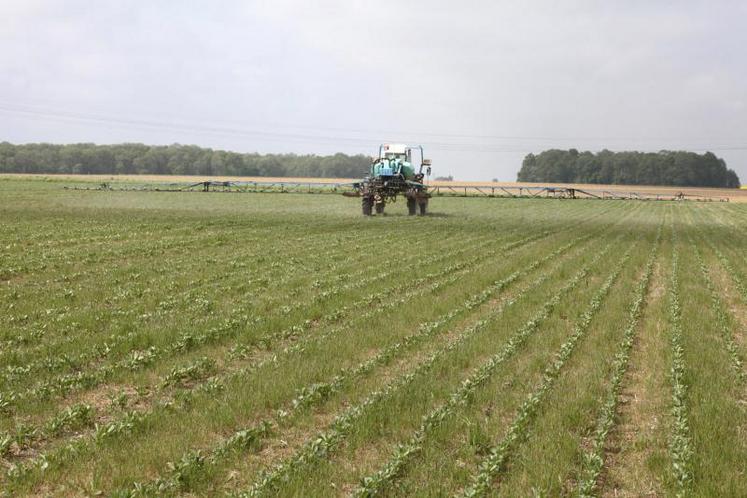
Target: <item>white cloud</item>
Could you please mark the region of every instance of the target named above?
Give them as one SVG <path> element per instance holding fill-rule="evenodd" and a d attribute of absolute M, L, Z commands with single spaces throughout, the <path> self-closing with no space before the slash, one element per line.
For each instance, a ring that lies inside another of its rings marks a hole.
<path fill-rule="evenodd" d="M 368 152 L 378 140 L 405 138 L 429 145 L 436 169 L 464 178 L 513 178 L 524 153 L 552 146 L 587 148 L 688 148 L 742 145 L 747 119 L 747 66 L 741 53 L 747 39 L 744 29 L 747 13 L 742 2 L 473 2 L 419 1 L 215 2 L 3 2 L 0 14 L 0 102 L 119 117 L 268 131 L 282 136 L 267 138 L 210 134 L 68 120 L 65 126 L 54 120 L 0 111 L 0 139 L 19 141 L 98 141 L 190 142 L 239 150 L 318 152 Z M 746 179 L 747 151 L 718 151 Z M 494 135 L 535 139 L 488 139 Z M 297 135 L 326 137 L 315 142 Z"/>

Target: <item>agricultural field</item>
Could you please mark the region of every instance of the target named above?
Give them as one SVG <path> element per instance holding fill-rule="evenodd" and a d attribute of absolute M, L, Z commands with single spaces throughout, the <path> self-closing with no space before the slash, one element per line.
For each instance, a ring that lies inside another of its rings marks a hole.
<path fill-rule="evenodd" d="M 547 186 L 582 189 L 593 191 L 635 192 L 645 196 L 661 196 L 665 198 L 671 198 L 681 193 L 699 200 L 738 202 L 747 202 L 747 185 L 740 189 L 726 188 L 624 185 L 547 183 L 511 182 L 490 182 L 452 181 L 430 180 L 428 184 L 435 187 L 440 187 L 442 192 L 448 195 L 450 187 L 461 193 L 472 195 L 478 194 L 474 187 L 489 185 L 495 187 L 495 193 L 502 195 L 500 187 L 509 188 Z M 63 182 L 70 187 L 83 187 L 94 188 L 104 182 L 115 188 L 129 185 L 181 183 L 195 183 L 207 180 L 220 181 L 255 182 L 297 182 L 305 184 L 326 183 L 346 183 L 357 182 L 361 178 L 315 178 L 293 177 L 192 176 L 162 175 L 97 175 L 63 174 L 56 175 L 0 173 L 0 181 L 17 180 L 41 180 L 49 182 Z"/>
<path fill-rule="evenodd" d="M 502 496 L 747 496 L 747 205 L 736 203 L 661 202 L 537 199 L 435 198 L 426 217 L 408 217 L 403 203 L 387 206 L 388 216 L 361 217 L 359 201 L 334 195 L 124 192 L 63 190 L 59 182 L 5 179 L 0 190 L 0 496 Z"/>

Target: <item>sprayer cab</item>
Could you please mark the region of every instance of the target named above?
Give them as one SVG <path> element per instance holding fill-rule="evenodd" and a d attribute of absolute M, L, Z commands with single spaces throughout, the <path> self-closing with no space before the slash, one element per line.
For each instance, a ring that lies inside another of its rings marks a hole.
<path fill-rule="evenodd" d="M 374 178 L 379 177 L 399 177 L 404 180 L 411 181 L 422 182 L 423 178 L 430 175 L 430 160 L 424 159 L 422 146 L 407 146 L 403 144 L 382 144 L 379 148 L 379 156 L 373 159 L 370 172 L 370 177 Z M 419 152 L 419 158 L 421 162 L 416 174 L 413 162 L 413 151 Z M 424 176 L 423 172 L 424 167 L 426 171 Z"/>

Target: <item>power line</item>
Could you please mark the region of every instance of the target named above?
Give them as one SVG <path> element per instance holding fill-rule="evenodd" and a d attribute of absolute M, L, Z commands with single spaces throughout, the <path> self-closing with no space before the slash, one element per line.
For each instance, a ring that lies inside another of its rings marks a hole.
<path fill-rule="evenodd" d="M 35 108 L 28 106 L 0 102 L 0 112 L 18 115 L 40 120 L 60 120 L 68 122 L 84 122 L 148 130 L 170 131 L 194 134 L 205 134 L 251 138 L 267 141 L 284 142 L 338 144 L 342 143 L 370 148 L 381 142 L 383 137 L 389 136 L 398 141 L 403 141 L 403 135 L 462 138 L 482 141 L 477 143 L 440 141 L 427 141 L 429 149 L 451 152 L 525 153 L 541 148 L 568 147 L 557 145 L 559 141 L 587 142 L 598 141 L 614 141 L 633 142 L 645 140 L 578 137 L 574 138 L 481 135 L 424 133 L 412 133 L 378 132 L 377 138 L 278 132 L 221 126 L 210 126 L 180 123 L 158 120 L 125 118 L 106 115 Z M 732 145 L 704 146 L 699 143 L 685 148 L 697 150 L 728 151 L 747 150 L 747 145 Z M 484 140 L 513 140 L 544 141 L 544 143 L 526 144 L 487 144 Z M 367 130 L 345 130 L 338 128 L 319 128 L 288 126 L 290 127 L 324 131 L 339 131 L 347 133 L 375 133 Z"/>
<path fill-rule="evenodd" d="M 381 142 L 381 138 L 348 137 L 320 135 L 307 135 L 238 129 L 234 128 L 200 126 L 144 120 L 137 120 L 117 118 L 112 118 L 76 113 L 46 112 L 22 109 L 15 109 L 0 105 L 0 112 L 18 114 L 36 119 L 47 119 L 68 122 L 85 122 L 121 126 L 143 130 L 163 130 L 182 132 L 193 134 L 208 134 L 220 136 L 234 136 L 259 139 L 267 141 L 337 144 L 344 143 L 351 145 L 364 146 L 368 149 L 375 147 Z M 491 152 L 495 153 L 506 152 L 528 153 L 528 148 L 519 148 L 509 149 L 487 144 L 445 143 L 435 143 L 429 142 L 429 149 L 460 152 L 471 151 Z M 402 137 L 396 137 L 395 141 L 402 141 Z"/>

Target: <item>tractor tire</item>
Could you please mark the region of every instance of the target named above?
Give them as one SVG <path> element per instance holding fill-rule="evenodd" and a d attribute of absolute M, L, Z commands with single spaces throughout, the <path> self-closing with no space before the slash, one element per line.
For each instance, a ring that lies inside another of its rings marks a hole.
<path fill-rule="evenodd" d="M 362 214 L 365 216 L 371 216 L 372 214 L 373 202 L 373 198 L 368 196 L 364 196 L 363 198 L 362 196 Z"/>
<path fill-rule="evenodd" d="M 386 203 L 382 202 L 380 203 L 375 204 L 375 208 L 376 214 L 384 214 L 385 204 Z"/>
<path fill-rule="evenodd" d="M 416 199 L 412 198 L 407 198 L 407 202 L 408 214 L 411 216 L 416 215 L 417 207 L 417 203 Z"/>
<path fill-rule="evenodd" d="M 421 216 L 425 215 L 427 210 L 427 205 L 428 203 L 427 198 L 419 203 L 420 213 Z"/>

